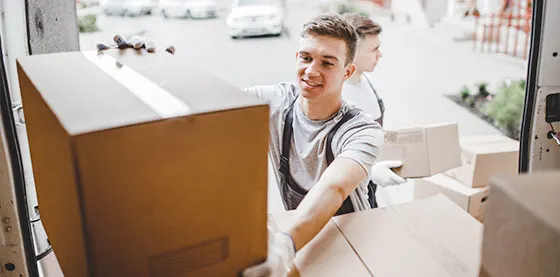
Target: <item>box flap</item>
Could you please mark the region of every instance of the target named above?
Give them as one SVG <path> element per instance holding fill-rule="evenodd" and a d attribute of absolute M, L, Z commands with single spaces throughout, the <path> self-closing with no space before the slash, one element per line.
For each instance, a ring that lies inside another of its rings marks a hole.
<path fill-rule="evenodd" d="M 345 276 L 360 277 L 372 276 L 332 220 L 330 220 L 324 228 L 319 233 L 319 234 L 297 253 L 294 263 L 296 264 L 298 273 L 302 276 L 317 276 L 326 277 L 330 276 L 335 277 Z M 287 231 L 293 221 L 293 212 L 282 212 L 271 214 L 274 222 L 272 227 L 282 231 Z M 292 274 L 289 276 L 297 276 L 297 274 Z"/>
<path fill-rule="evenodd" d="M 335 217 L 333 219 L 347 239 L 375 277 L 412 276 L 450 277 L 465 276 L 474 277 L 478 271 L 480 258 L 480 242 L 482 231 L 481 224 L 443 195 L 437 195 L 432 197 L 400 205 L 366 211 Z"/>
<path fill-rule="evenodd" d="M 102 53 L 105 66 L 111 70 L 105 71 L 89 59 L 94 52 L 70 52 L 30 56 L 18 58 L 18 64 L 22 72 L 26 74 L 33 85 L 41 92 L 42 96 L 69 134 L 79 134 L 161 119 L 162 115 L 153 106 L 153 102 L 161 102 L 161 98 L 150 89 L 141 92 L 144 98 L 130 91 L 130 84 L 138 86 L 135 77 L 140 76 L 143 82 L 152 82 L 151 88 L 157 87 L 168 94 L 168 98 L 174 99 L 174 103 L 188 106 L 187 114 L 200 113 L 258 105 L 265 103 L 244 93 L 239 89 L 211 75 L 191 67 L 188 61 L 163 52 L 154 54 L 130 50 L 126 51 L 111 50 Z M 117 78 L 109 73 L 126 71 L 136 73 Z M 173 109 L 168 102 L 159 110 Z"/>
<path fill-rule="evenodd" d="M 455 168 L 461 165 L 461 148 L 459 142 L 458 127 L 456 123 L 444 124 L 436 126 L 426 127 L 427 146 L 430 164 L 430 175 L 432 175 L 443 172 L 447 170 Z"/>

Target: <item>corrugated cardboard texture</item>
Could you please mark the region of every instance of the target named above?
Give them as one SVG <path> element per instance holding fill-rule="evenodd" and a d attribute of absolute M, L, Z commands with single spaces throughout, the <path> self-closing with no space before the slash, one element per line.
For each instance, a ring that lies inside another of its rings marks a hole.
<path fill-rule="evenodd" d="M 146 104 L 135 99 L 116 82 L 88 65 L 79 53 L 26 57 L 18 68 L 42 219 L 65 275 L 70 277 L 153 276 L 236 276 L 242 269 L 266 259 L 266 226 L 268 122 L 268 106 L 215 78 L 203 88 L 201 83 L 191 87 L 189 73 L 195 69 L 180 71 L 185 61 L 169 59 L 170 55 L 164 53 L 142 56 L 131 50 L 121 55 L 118 51 L 110 54 L 129 62 L 133 67 L 150 79 L 168 88 L 191 107 L 195 114 L 167 119 L 157 119 Z M 205 82 L 213 78 L 200 78 Z M 63 73 L 78 72 L 69 76 Z"/>
<path fill-rule="evenodd" d="M 443 194 L 462 208 L 478 220 L 483 220 L 484 208 L 488 198 L 488 187 L 480 188 L 471 188 L 467 187 L 458 181 L 444 174 L 439 174 L 434 176 L 415 180 L 414 193 L 414 199 L 420 199 L 435 195 L 439 193 Z"/>
<path fill-rule="evenodd" d="M 291 272 L 290 277 L 300 276 L 335 277 L 345 276 L 360 277 L 372 276 L 351 247 L 332 220 L 331 219 L 319 234 L 297 253 L 296 257 L 294 262 L 297 268 Z M 278 213 L 272 215 L 273 220 L 280 231 L 287 231 L 293 221 L 293 213 Z"/>
<path fill-rule="evenodd" d="M 514 277 L 545 276 L 555 277 L 560 276 L 560 202 L 557 197 L 560 193 L 560 172 L 546 172 L 507 178 L 495 178 L 490 189 L 491 198 L 486 209 L 482 259 L 482 263 L 487 275 L 494 277 Z"/>
<path fill-rule="evenodd" d="M 483 187 L 488 185 L 493 176 L 504 175 L 515 176 L 518 172 L 518 165 L 519 155 L 518 157 L 519 142 L 507 138 L 501 139 L 500 137 L 492 136 L 485 137 L 476 137 L 464 139 L 461 144 L 462 152 L 462 164 L 460 167 L 447 171 L 446 174 L 460 181 L 468 187 Z"/>
<path fill-rule="evenodd" d="M 482 225 L 446 197 L 442 195 L 437 195 L 432 197 L 400 205 L 339 216 L 333 219 L 344 235 L 360 256 L 375 277 L 413 276 L 448 277 L 464 276 L 469 277 L 476 276 L 479 268 Z"/>
<path fill-rule="evenodd" d="M 423 127 L 406 128 L 385 132 L 385 144 L 381 156 L 381 160 L 398 160 L 403 161 L 403 166 L 395 171 L 404 178 L 417 178 L 431 176 L 456 167 L 461 164 L 458 130 L 456 124 L 443 124 Z"/>

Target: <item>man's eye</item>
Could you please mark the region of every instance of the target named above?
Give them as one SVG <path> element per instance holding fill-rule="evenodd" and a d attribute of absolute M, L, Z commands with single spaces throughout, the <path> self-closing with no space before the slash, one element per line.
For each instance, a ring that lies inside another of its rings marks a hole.
<path fill-rule="evenodd" d="M 335 65 L 329 62 L 323 62 L 323 65 L 326 66 L 332 66 Z"/>
<path fill-rule="evenodd" d="M 300 56 L 301 60 L 306 61 L 311 61 L 311 58 L 307 57 L 301 57 Z"/>

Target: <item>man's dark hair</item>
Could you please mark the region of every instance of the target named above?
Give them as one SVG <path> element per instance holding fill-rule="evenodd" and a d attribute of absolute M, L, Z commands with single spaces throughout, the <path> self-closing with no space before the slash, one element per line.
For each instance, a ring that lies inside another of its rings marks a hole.
<path fill-rule="evenodd" d="M 355 13 L 347 13 L 343 15 L 343 16 L 346 21 L 354 28 L 359 38 L 362 39 L 369 35 L 378 35 L 383 31 L 380 25 L 369 18 L 365 16 Z"/>
<path fill-rule="evenodd" d="M 341 15 L 335 14 L 321 14 L 313 18 L 304 24 L 301 33 L 301 37 L 316 36 L 325 36 L 343 40 L 346 44 L 347 51 L 345 65 L 350 64 L 353 60 L 355 55 L 357 42 L 357 35 L 354 29 Z"/>

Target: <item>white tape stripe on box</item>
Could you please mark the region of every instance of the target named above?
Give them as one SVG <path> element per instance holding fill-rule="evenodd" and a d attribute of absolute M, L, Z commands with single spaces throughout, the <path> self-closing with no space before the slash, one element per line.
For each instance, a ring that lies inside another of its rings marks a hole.
<path fill-rule="evenodd" d="M 147 105 L 155 112 L 163 118 L 168 118 L 190 114 L 191 110 L 188 105 L 168 91 L 159 86 L 131 68 L 121 63 L 112 57 L 96 51 L 85 51 L 81 53 L 90 61 L 121 84 Z"/>

